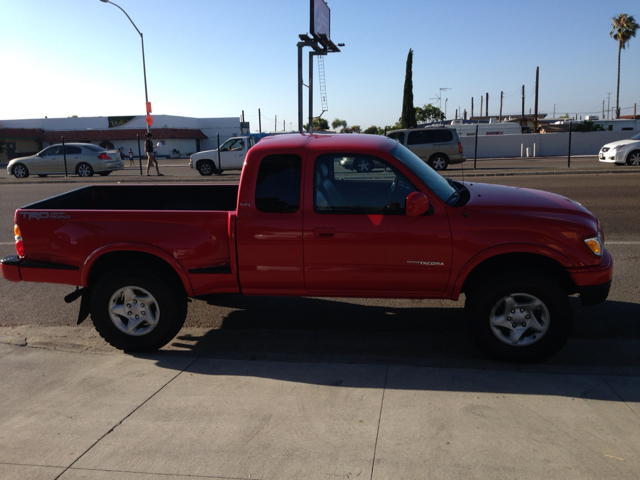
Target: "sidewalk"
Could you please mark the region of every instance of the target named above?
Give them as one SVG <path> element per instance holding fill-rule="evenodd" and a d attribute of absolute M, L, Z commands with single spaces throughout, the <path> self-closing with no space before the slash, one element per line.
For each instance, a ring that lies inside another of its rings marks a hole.
<path fill-rule="evenodd" d="M 126 479 L 137 480 L 194 478 L 284 480 L 316 479 L 531 478 L 598 478 L 637 479 L 640 475 L 640 377 L 636 369 L 629 375 L 618 375 L 613 368 L 608 374 L 546 373 L 531 365 L 526 371 L 467 368 L 434 368 L 403 365 L 314 363 L 216 359 L 168 351 L 145 355 L 132 355 L 106 350 L 102 353 L 82 353 L 0 344 L 0 479 Z"/>

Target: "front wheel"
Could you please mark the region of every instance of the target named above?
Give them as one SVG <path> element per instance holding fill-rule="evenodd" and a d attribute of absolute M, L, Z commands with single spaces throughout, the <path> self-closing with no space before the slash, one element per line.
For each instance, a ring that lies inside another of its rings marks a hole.
<path fill-rule="evenodd" d="M 203 160 L 197 164 L 197 169 L 202 176 L 208 176 L 212 175 L 215 169 L 213 162 L 209 160 Z"/>
<path fill-rule="evenodd" d="M 635 166 L 640 166 L 640 150 L 635 150 L 630 153 L 627 158 L 626 162 L 628 165 Z"/>
<path fill-rule="evenodd" d="M 90 311 L 92 320 L 97 331 L 107 342 L 116 348 L 127 351 L 154 351 L 165 345 L 175 337 L 184 324 L 187 312 L 187 299 L 182 286 L 168 280 L 161 275 L 156 275 L 143 271 L 117 270 L 101 278 L 93 288 Z"/>
<path fill-rule="evenodd" d="M 26 178 L 29 176 L 29 172 L 26 166 L 22 164 L 16 164 L 13 168 L 12 172 L 15 178 L 21 179 L 22 178 Z"/>
<path fill-rule="evenodd" d="M 487 281 L 468 292 L 465 309 L 474 341 L 480 350 L 495 360 L 518 363 L 533 363 L 542 361 L 554 354 L 565 344 L 570 334 L 573 322 L 573 313 L 566 293 L 561 286 L 550 277 L 540 274 L 511 274 Z"/>

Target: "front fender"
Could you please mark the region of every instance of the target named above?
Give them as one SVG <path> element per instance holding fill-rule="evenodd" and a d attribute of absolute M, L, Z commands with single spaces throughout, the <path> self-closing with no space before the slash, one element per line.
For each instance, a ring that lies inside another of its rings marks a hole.
<path fill-rule="evenodd" d="M 569 268 L 573 265 L 565 256 L 550 248 L 535 244 L 518 243 L 514 244 L 506 244 L 493 246 L 478 253 L 467 261 L 460 271 L 454 283 L 450 296 L 451 300 L 458 300 L 463 285 L 467 278 L 476 267 L 487 260 L 501 255 L 522 253 L 540 255 L 552 259 L 565 268 Z"/>

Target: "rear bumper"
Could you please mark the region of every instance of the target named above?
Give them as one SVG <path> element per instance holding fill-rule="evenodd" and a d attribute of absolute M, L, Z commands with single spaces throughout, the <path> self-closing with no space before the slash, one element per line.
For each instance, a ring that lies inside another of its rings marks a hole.
<path fill-rule="evenodd" d="M 11 255 L 4 258 L 0 260 L 0 272 L 3 278 L 9 281 L 18 282 L 22 281 L 20 274 L 20 267 L 19 269 L 20 260 L 17 255 Z"/>
<path fill-rule="evenodd" d="M 79 285 L 80 277 L 79 267 L 70 265 L 47 262 L 25 260 L 20 258 L 16 255 L 7 256 L 0 260 L 0 272 L 3 278 L 10 281 L 17 282 L 23 281 L 32 282 L 57 283 L 75 285 Z"/>

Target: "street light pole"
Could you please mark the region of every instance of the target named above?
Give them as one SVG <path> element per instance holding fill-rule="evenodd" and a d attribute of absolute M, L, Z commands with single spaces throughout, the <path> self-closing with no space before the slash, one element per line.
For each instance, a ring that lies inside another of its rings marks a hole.
<path fill-rule="evenodd" d="M 130 21 L 140 36 L 141 38 L 142 51 L 143 67 L 144 83 L 145 93 L 145 107 L 149 106 L 148 105 L 148 96 L 146 74 L 145 56 L 144 49 L 144 44 L 143 35 L 129 16 L 124 9 L 123 9 L 118 5 L 114 3 L 109 0 L 99 0 L 104 3 L 108 3 L 113 5 L 120 9 L 127 17 Z M 147 121 L 147 133 L 151 132 L 150 131 L 150 126 Z"/>

